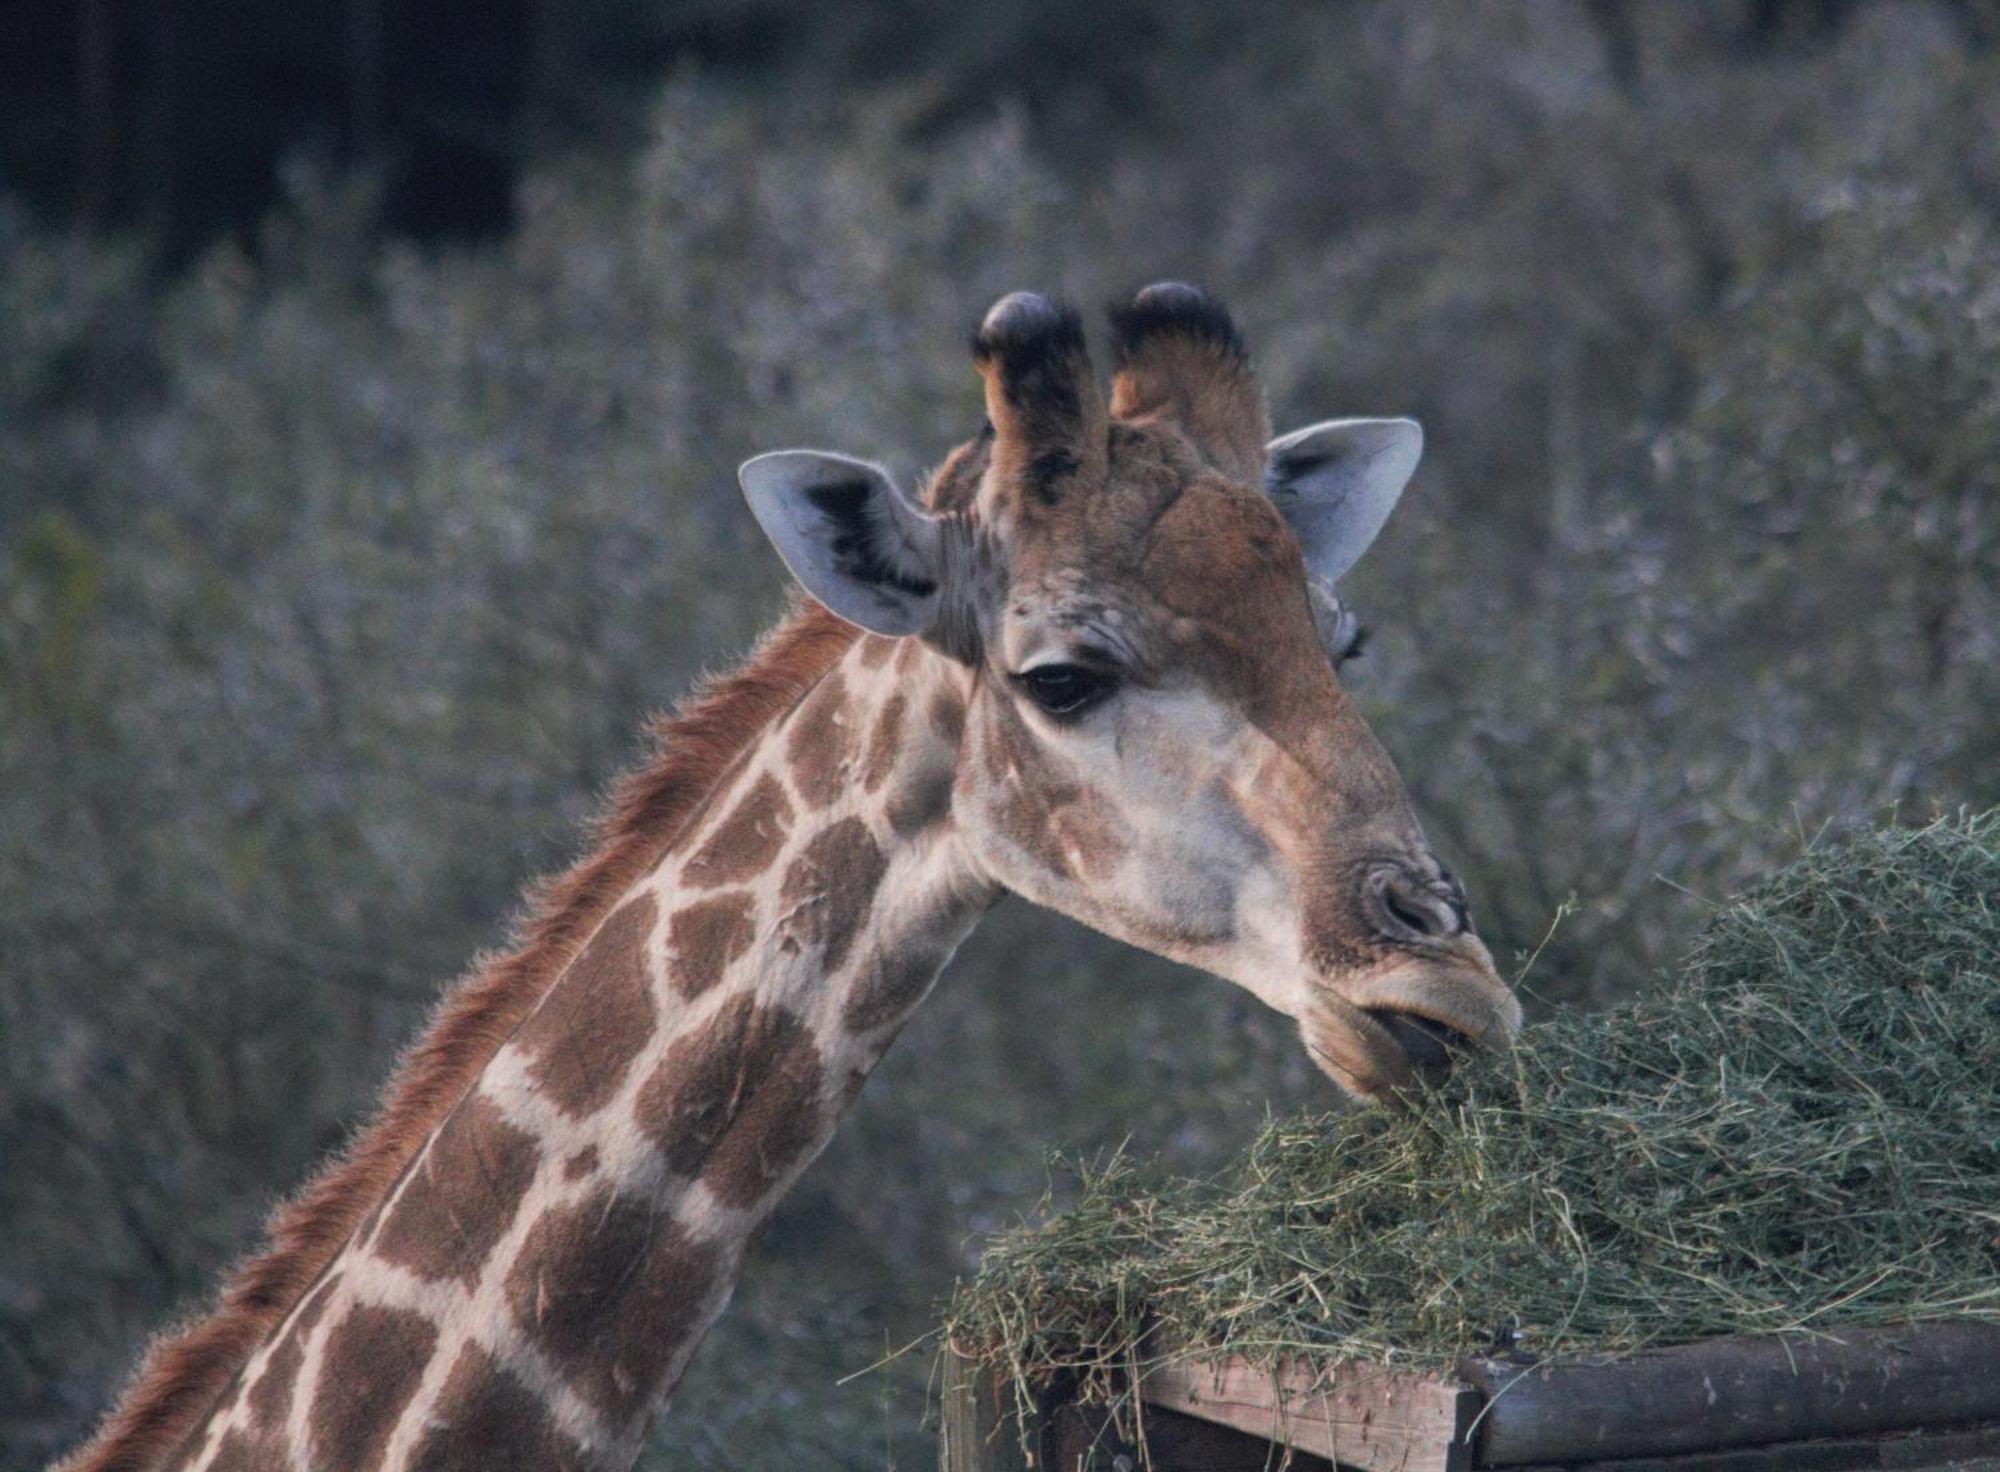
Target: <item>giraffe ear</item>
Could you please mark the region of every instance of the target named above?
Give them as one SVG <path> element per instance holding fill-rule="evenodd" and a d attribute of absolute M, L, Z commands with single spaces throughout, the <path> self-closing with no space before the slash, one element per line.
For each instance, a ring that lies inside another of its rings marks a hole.
<path fill-rule="evenodd" d="M 800 584 L 832 612 L 869 631 L 895 637 L 923 634 L 936 622 L 943 560 L 943 534 L 937 518 L 910 500 L 879 466 L 831 452 L 788 450 L 759 455 L 741 465 L 739 478 L 751 510 Z"/>
<path fill-rule="evenodd" d="M 1380 531 L 1405 488 L 1422 454 L 1422 428 L 1412 419 L 1327 420 L 1273 439 L 1266 450 L 1266 489 L 1294 531 L 1312 575 L 1331 585 L 1359 559 Z"/>

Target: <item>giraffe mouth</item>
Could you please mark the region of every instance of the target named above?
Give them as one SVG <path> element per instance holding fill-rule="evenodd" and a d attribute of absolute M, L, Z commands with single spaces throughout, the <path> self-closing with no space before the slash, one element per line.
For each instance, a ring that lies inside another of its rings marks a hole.
<path fill-rule="evenodd" d="M 1416 1013 L 1384 1008 L 1365 1009 L 1367 1016 L 1385 1030 L 1404 1054 L 1413 1072 L 1427 1083 L 1442 1080 L 1460 1056 L 1473 1050 L 1478 1046 L 1472 1037 L 1447 1023 Z"/>
<path fill-rule="evenodd" d="M 1357 985 L 1323 990 L 1300 1019 L 1303 1039 L 1316 1064 L 1346 1092 L 1365 1101 L 1385 1098 L 1402 1089 L 1441 1082 L 1469 1053 L 1505 1047 L 1522 1021 L 1518 1001 L 1489 965 L 1407 959 Z"/>

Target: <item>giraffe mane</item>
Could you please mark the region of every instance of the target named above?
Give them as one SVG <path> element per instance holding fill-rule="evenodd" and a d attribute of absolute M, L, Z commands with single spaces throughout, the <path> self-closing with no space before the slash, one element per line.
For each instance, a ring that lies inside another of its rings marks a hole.
<path fill-rule="evenodd" d="M 529 887 L 506 949 L 482 956 L 446 991 L 423 1032 L 398 1060 L 374 1117 L 296 1196 L 272 1212 L 263 1248 L 237 1265 L 210 1308 L 158 1337 L 91 1441 L 58 1465 L 59 1472 L 146 1472 L 178 1448 L 210 1405 L 318 1278 L 353 1232 L 560 974 L 617 899 L 658 861 L 749 741 L 800 699 L 854 642 L 860 631 L 803 597 L 734 672 L 711 679 L 652 728 L 653 756 L 623 777 L 592 829 L 590 850 L 561 875 Z"/>

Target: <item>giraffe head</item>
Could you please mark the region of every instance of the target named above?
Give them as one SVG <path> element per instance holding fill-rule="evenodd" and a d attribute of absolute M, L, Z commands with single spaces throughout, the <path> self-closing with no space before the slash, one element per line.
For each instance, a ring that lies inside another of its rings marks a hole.
<path fill-rule="evenodd" d="M 742 472 L 750 505 L 801 583 L 834 612 L 878 634 L 922 641 L 966 671 L 949 821 L 970 857 L 1001 885 L 1122 939 L 1237 982 L 1296 1020 L 1315 1061 L 1351 1094 L 1376 1097 L 1445 1062 L 1455 1043 L 1500 1044 L 1518 1027 L 1520 1010 L 1472 928 L 1461 887 L 1427 845 L 1395 768 L 1335 676 L 1355 633 L 1332 588 L 1378 532 L 1418 461 L 1422 433 L 1410 420 L 1332 420 L 1270 440 L 1263 398 L 1234 324 L 1216 301 L 1189 287 L 1161 283 L 1112 313 L 1118 363 L 1107 402 L 1091 369 L 1078 316 L 1033 293 L 1007 296 L 987 314 L 973 341 L 989 419 L 979 436 L 953 452 L 913 500 L 873 464 L 810 450 L 758 456 Z"/>

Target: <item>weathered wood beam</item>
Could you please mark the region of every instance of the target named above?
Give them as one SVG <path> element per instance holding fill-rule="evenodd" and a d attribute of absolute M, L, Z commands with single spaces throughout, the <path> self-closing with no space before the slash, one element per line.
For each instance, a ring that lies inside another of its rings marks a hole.
<path fill-rule="evenodd" d="M 1275 1371 L 1235 1357 L 1182 1360 L 1145 1371 L 1138 1408 L 1152 1465 L 1166 1472 L 1249 1464 L 1225 1438 L 1241 1433 L 1248 1448 L 1281 1446 L 1363 1472 L 1467 1472 L 1471 1468 L 1580 1468 L 1616 1472 L 1736 1472 L 1929 1465 L 1932 1452 L 1993 1466 L 2000 1412 L 2000 1325 L 1955 1321 L 1820 1337 L 1714 1339 L 1605 1361 L 1568 1360 L 1534 1367 L 1481 1356 L 1462 1361 L 1457 1379 L 1336 1361 L 1295 1361 Z M 1031 1411 L 1025 1446 L 1009 1392 L 960 1361 L 947 1363 L 944 1472 L 1072 1472 L 1072 1466 L 1141 1465 L 1145 1456 L 1119 1439 L 1105 1411 L 1081 1411 L 1059 1386 Z M 1205 1441 L 1200 1422 L 1230 1431 Z"/>
<path fill-rule="evenodd" d="M 1148 1371 L 1139 1389 L 1145 1403 L 1199 1416 L 1364 1472 L 1465 1472 L 1472 1466 L 1469 1434 L 1481 1403 L 1475 1390 L 1450 1378 L 1382 1368 L 1350 1361 L 1287 1362 L 1274 1369 L 1233 1358 L 1168 1364 Z"/>
<path fill-rule="evenodd" d="M 1949 1427 L 2000 1418 L 2000 1324 L 1943 1322 L 1898 1329 L 1857 1330 L 1822 1338 L 1733 1338 L 1669 1347 L 1607 1362 L 1562 1361 L 1532 1369 L 1480 1356 L 1461 1362 L 1460 1373 L 1487 1401 L 1476 1434 L 1477 1465 L 1500 1466 L 1650 1456 L 1931 1427 Z"/>
<path fill-rule="evenodd" d="M 942 1357 L 943 1401 L 940 1434 L 940 1472 L 1025 1472 L 1033 1465 L 1022 1450 L 1019 1428 L 1006 1395 L 1006 1387 L 995 1377 L 984 1373 L 971 1361 L 947 1350 Z M 1030 1438 L 1039 1441 L 1039 1427 L 1030 1428 Z"/>

